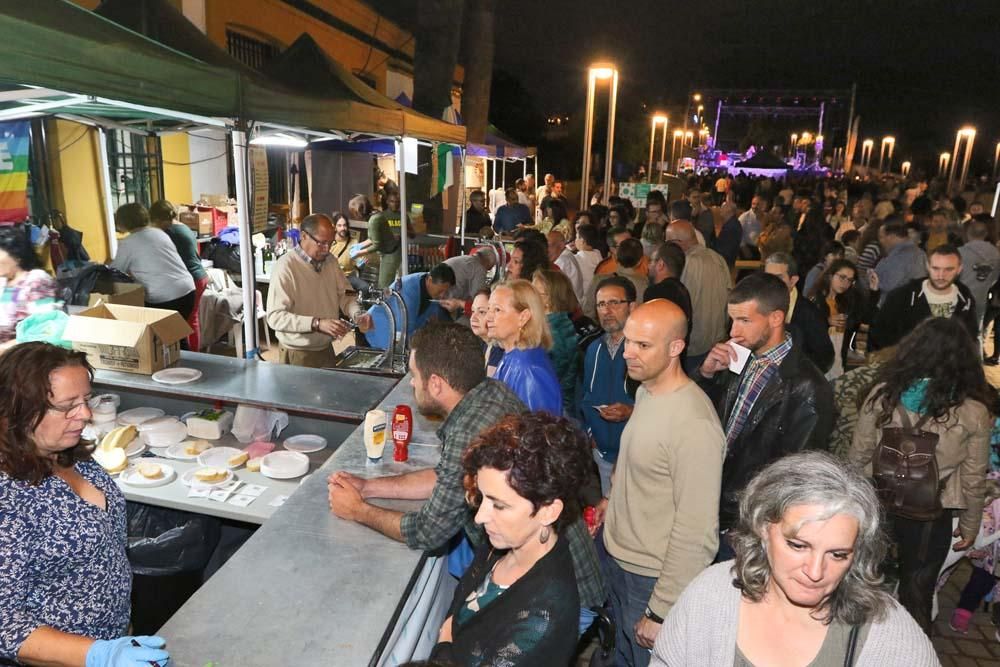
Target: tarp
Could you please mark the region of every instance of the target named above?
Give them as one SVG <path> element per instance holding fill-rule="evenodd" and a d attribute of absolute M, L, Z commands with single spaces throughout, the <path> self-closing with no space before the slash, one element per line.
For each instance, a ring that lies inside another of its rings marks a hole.
<path fill-rule="evenodd" d="M 748 159 L 736 163 L 733 167 L 748 169 L 765 169 L 772 170 L 777 169 L 786 170 L 791 168 L 785 161 L 771 153 L 763 150 L 757 152 Z"/>
<path fill-rule="evenodd" d="M 342 65 L 329 57 L 310 35 L 303 33 L 295 42 L 271 61 L 264 69 L 264 73 L 276 81 L 282 82 L 302 93 L 313 93 L 327 97 L 365 105 L 400 114 L 403 121 L 403 134 L 420 139 L 450 143 L 464 144 L 466 139 L 465 127 L 447 123 L 414 111 L 372 89 Z"/>
<path fill-rule="evenodd" d="M 209 64 L 64 0 L 0 0 L 0 63 L 0 85 L 29 86 L 91 97 L 71 106 L 60 106 L 60 112 L 105 117 L 144 117 L 143 109 L 123 109 L 107 101 L 123 102 L 150 108 L 148 115 L 154 118 L 156 109 L 211 118 L 238 119 L 321 131 L 398 136 L 406 133 L 419 138 L 438 139 L 432 131 L 420 119 L 405 117 L 401 109 L 385 108 L 356 99 L 339 99 L 293 92 L 244 67 L 223 61 L 216 47 L 203 45 L 193 49 L 201 56 L 223 64 Z M 164 29 L 160 36 L 181 48 L 190 48 L 194 39 L 189 29 L 176 33 Z M 46 102 L 57 103 L 66 95 L 55 94 L 47 98 L 42 90 L 34 101 L 41 110 Z M 446 132 L 448 140 L 464 144 L 464 127 Z M 157 10 L 167 15 L 177 11 L 168 5 Z M 0 93 L 0 105 L 16 98 Z M 151 7 L 161 1 L 145 0 Z"/>

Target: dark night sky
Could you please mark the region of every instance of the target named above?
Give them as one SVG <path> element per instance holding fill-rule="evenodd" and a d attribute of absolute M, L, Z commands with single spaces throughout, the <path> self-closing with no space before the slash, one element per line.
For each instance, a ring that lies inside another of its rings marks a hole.
<path fill-rule="evenodd" d="M 582 107 L 585 91 L 585 67 L 595 59 L 606 58 L 616 61 L 622 76 L 621 106 L 641 102 L 682 104 L 689 86 L 767 88 L 847 88 L 856 81 L 863 136 L 879 137 L 890 132 L 897 136 L 897 159 L 935 160 L 940 150 L 951 150 L 956 128 L 969 122 L 980 128 L 974 158 L 985 167 L 1000 136 L 1000 0 L 943 1 L 939 0 L 842 0 L 716 0 L 712 2 L 633 0 L 626 2 L 551 0 L 498 0 L 496 65 L 519 77 L 542 112 L 575 111 Z"/>

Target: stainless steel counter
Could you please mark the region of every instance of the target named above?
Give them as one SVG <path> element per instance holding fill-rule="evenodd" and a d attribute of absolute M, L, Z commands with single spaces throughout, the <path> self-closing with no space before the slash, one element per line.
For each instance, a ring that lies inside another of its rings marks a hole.
<path fill-rule="evenodd" d="M 237 403 L 277 409 L 314 418 L 321 418 L 360 423 L 368 409 L 383 399 L 396 383 L 396 379 L 352 373 L 306 368 L 185 351 L 181 353 L 180 367 L 196 368 L 204 374 L 195 382 L 179 385 L 168 385 L 155 382 L 150 376 L 97 369 L 94 384 L 99 388 L 137 392 L 199 401 Z"/>
<path fill-rule="evenodd" d="M 353 432 L 319 471 L 308 477 L 299 489 L 180 610 L 158 633 L 166 638 L 174 666 L 201 667 L 210 661 L 217 667 L 229 667 L 396 664 L 425 649 L 443 615 L 441 603 L 451 596 L 442 560 L 426 557 L 361 525 L 339 519 L 330 512 L 327 497 L 327 477 L 337 469 L 369 477 L 393 474 L 434 466 L 440 454 L 434 432 L 438 426 L 415 414 L 414 444 L 408 462 L 393 463 L 390 443 L 385 450 L 383 461 L 375 465 L 367 464 L 360 426 Z M 408 375 L 380 404 L 387 412 L 402 401 L 414 406 Z M 375 501 L 382 505 L 403 511 L 417 509 L 419 501 Z"/>

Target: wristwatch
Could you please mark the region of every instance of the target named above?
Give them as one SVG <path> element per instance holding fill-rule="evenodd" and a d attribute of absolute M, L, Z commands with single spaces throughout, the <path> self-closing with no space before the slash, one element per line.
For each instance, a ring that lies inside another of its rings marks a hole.
<path fill-rule="evenodd" d="M 647 607 L 644 612 L 644 617 L 658 624 L 662 624 L 664 621 L 664 619 L 654 613 Z"/>
<path fill-rule="evenodd" d="M 311 323 L 311 331 L 314 332 L 318 331 L 319 324 L 320 322 L 320 318 L 318 317 L 313 317 Z"/>

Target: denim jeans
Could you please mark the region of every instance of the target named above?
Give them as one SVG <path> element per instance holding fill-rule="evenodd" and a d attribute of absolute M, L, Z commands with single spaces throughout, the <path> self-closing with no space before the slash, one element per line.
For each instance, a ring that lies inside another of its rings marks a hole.
<path fill-rule="evenodd" d="M 929 521 L 918 521 L 895 516 L 889 516 L 889 527 L 897 545 L 899 586 L 898 591 L 899 601 L 929 637 L 932 623 L 931 616 L 933 594 L 939 571 L 947 556 L 952 536 L 952 512 L 946 510 L 936 519 Z"/>
<path fill-rule="evenodd" d="M 651 651 L 636 644 L 634 628 L 636 624 L 643 616 L 656 583 L 656 578 L 632 574 L 624 570 L 612 556 L 603 560 L 605 579 L 609 589 L 613 616 L 617 629 L 615 655 L 615 667 L 647 667 L 651 657 Z"/>
<path fill-rule="evenodd" d="M 611 489 L 611 477 L 614 466 L 614 464 L 603 457 L 598 449 L 593 448 L 593 457 L 597 465 L 600 476 L 602 494 L 605 498 L 609 497 Z"/>

